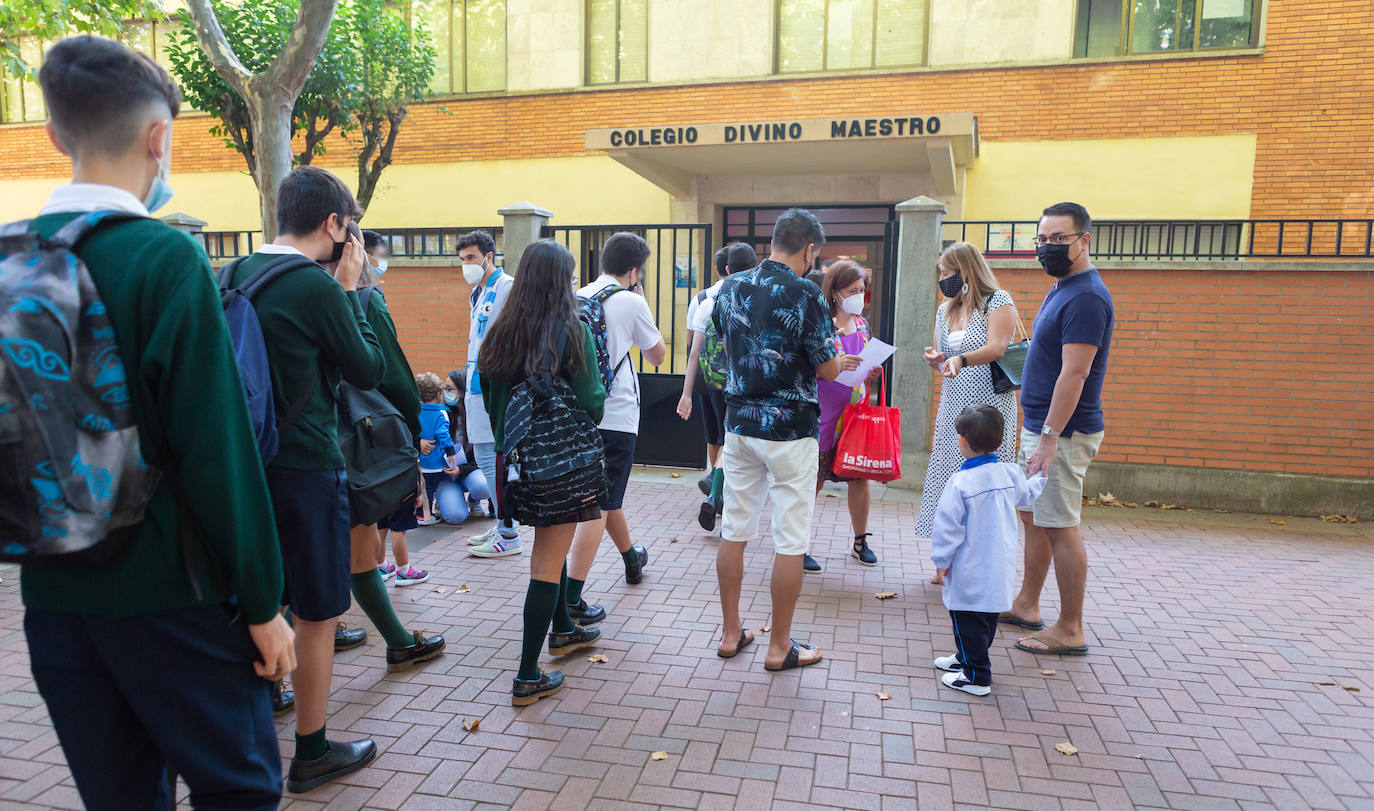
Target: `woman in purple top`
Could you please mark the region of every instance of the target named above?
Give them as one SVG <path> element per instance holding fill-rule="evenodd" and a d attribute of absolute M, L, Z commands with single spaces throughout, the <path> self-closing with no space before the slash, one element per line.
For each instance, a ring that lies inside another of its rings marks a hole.
<path fill-rule="evenodd" d="M 872 534 L 866 531 L 870 505 L 869 481 L 840 477 L 833 472 L 838 437 L 843 427 L 840 423 L 844 409 L 848 404 L 865 401 L 868 395 L 868 384 L 853 388 L 832 381 L 818 380 L 818 397 L 820 408 L 819 434 L 818 439 L 820 451 L 817 484 L 817 495 L 826 481 L 848 483 L 848 504 L 854 535 L 851 554 L 863 565 L 876 566 L 878 561 L 865 539 Z M 861 315 L 864 309 L 869 276 L 867 270 L 850 260 L 841 260 L 832 264 L 825 272 L 821 293 L 829 306 L 836 327 L 835 346 L 840 355 L 858 355 L 871 336 L 867 322 Z M 822 568 L 809 554 L 804 557 L 804 571 L 817 572 Z"/>

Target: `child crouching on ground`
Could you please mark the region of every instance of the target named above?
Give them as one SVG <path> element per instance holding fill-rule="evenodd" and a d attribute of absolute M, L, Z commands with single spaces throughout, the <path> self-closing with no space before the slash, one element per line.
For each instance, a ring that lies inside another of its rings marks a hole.
<path fill-rule="evenodd" d="M 987 404 L 965 408 L 955 425 L 965 462 L 945 485 L 934 519 L 931 558 L 938 571 L 936 582 L 944 585 L 943 598 L 952 618 L 956 653 L 934 659 L 934 666 L 947 672 L 941 678 L 943 685 L 978 696 L 988 696 L 992 681 L 988 651 L 996 632 L 999 612 L 1010 610 L 1015 592 L 1016 561 L 1019 548 L 1019 525 L 1016 508 L 1032 506 L 1046 483 L 1043 475 L 1027 480 L 1019 466 L 998 462 L 996 452 L 1003 438 L 1004 420 L 998 409 Z"/>

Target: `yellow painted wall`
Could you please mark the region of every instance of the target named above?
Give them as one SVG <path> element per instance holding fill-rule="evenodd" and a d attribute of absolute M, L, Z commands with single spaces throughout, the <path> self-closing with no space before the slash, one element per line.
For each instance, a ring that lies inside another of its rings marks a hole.
<path fill-rule="evenodd" d="M 575 224 L 655 223 L 669 221 L 669 198 L 667 193 L 605 156 L 389 166 L 367 216 L 367 225 L 384 228 L 499 225 L 498 209 L 527 199 L 555 213 L 554 223 Z M 232 172 L 173 174 L 170 179 L 177 196 L 159 214 L 182 212 L 209 222 L 208 230 L 258 230 L 259 220 L 256 188 L 247 174 Z M 0 181 L 0 222 L 29 218 L 41 208 L 53 188 L 67 181 L 61 179 Z M 344 167 L 331 167 L 352 187 L 357 178 Z"/>
<path fill-rule="evenodd" d="M 982 141 L 979 158 L 967 167 L 964 216 L 968 220 L 1034 220 L 1045 205 L 1066 200 L 1082 203 L 1097 219 L 1204 219 L 1249 218 L 1257 138 L 1252 134 L 1216 136 L 1022 142 Z"/>

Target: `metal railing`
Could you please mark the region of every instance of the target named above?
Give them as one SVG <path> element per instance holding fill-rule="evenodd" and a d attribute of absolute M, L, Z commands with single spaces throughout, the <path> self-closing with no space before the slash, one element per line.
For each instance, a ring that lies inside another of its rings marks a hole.
<path fill-rule="evenodd" d="M 651 250 L 646 275 L 645 295 L 658 327 L 670 349 L 668 357 L 657 372 L 683 375 L 690 341 L 686 328 L 685 317 L 689 301 L 702 287 L 711 285 L 714 272 L 712 226 L 708 223 L 691 224 L 562 226 L 545 226 L 541 235 L 564 244 L 576 259 L 581 286 L 599 277 L 601 249 L 612 234 L 621 231 L 634 233 L 645 239 Z M 644 362 L 639 358 L 639 372 L 647 371 Z"/>
<path fill-rule="evenodd" d="M 499 226 L 479 226 L 475 228 L 442 227 L 426 228 L 372 228 L 389 241 L 392 257 L 417 258 L 457 257 L 457 242 L 460 235 L 479 228 L 490 233 L 495 241 L 498 255 L 502 253 L 503 241 L 503 228 Z M 204 231 L 200 235 L 207 253 L 212 260 L 230 259 L 253 252 L 262 245 L 262 232 L 258 230 L 248 231 Z"/>
<path fill-rule="evenodd" d="M 1255 220 L 1112 220 L 1094 222 L 1092 252 L 1095 259 L 1188 260 L 1290 259 L 1337 259 L 1374 258 L 1374 219 L 1317 219 L 1297 220 L 1263 219 Z M 992 257 L 1033 257 L 1037 221 L 946 221 L 941 235 L 946 242 L 968 241 Z"/>

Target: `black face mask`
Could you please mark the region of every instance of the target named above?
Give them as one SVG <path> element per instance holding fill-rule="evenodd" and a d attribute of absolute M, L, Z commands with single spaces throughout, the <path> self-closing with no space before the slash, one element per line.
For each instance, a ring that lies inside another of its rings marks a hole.
<path fill-rule="evenodd" d="M 1047 244 L 1036 247 L 1036 256 L 1047 274 L 1056 278 L 1062 278 L 1069 274 L 1074 260 L 1069 257 L 1070 244 Z"/>
<path fill-rule="evenodd" d="M 941 291 L 944 296 L 951 299 L 960 294 L 966 285 L 960 274 L 956 274 L 939 280 L 938 284 Z"/>
<path fill-rule="evenodd" d="M 341 260 L 347 241 L 335 241 L 330 256 L 323 263 L 335 263 Z"/>

